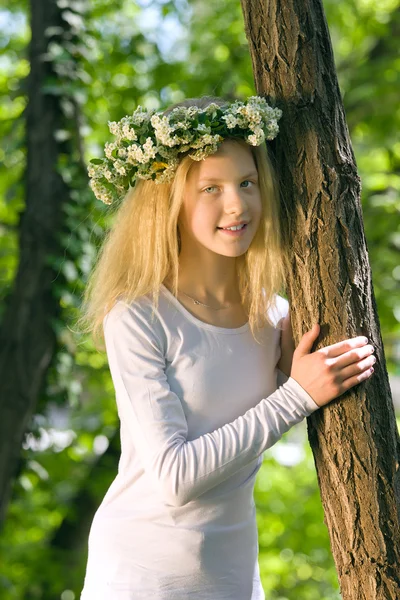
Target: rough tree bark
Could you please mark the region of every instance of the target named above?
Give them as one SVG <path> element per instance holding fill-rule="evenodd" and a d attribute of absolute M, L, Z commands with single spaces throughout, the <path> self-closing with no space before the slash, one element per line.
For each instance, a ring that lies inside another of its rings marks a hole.
<path fill-rule="evenodd" d="M 291 258 L 287 286 L 296 346 L 304 333 L 317 321 L 321 326 L 321 334 L 315 349 L 364 333 L 375 346 L 377 360 L 374 376 L 312 416 L 308 421 L 309 439 L 314 455 L 324 510 L 343 600 L 398 600 L 400 596 L 400 474 L 399 465 L 400 445 L 388 380 L 364 232 L 360 200 L 360 185 L 339 90 L 328 28 L 320 0 L 241 0 L 257 91 L 283 110 L 279 137 L 271 144 L 282 187 L 282 218 Z"/>
<path fill-rule="evenodd" d="M 49 257 L 63 257 L 63 252 L 59 240 L 64 221 L 63 204 L 69 198 L 69 189 L 56 169 L 60 153 L 70 154 L 69 141 L 57 141 L 54 134 L 58 130 L 66 127 L 61 104 L 62 96 L 54 93 L 47 93 L 42 89 L 50 76 L 55 84 L 58 78 L 51 61 L 45 57 L 50 42 L 59 42 L 71 27 L 62 17 L 62 11 L 55 0 L 30 0 L 32 39 L 29 48 L 29 57 L 31 68 L 26 84 L 28 103 L 25 112 L 27 159 L 25 178 L 25 209 L 20 218 L 19 231 L 19 264 L 13 288 L 7 300 L 0 330 L 0 523 L 4 518 L 17 465 L 23 437 L 41 391 L 46 373 L 56 350 L 56 338 L 52 322 L 59 314 L 59 301 L 53 291 L 54 281 L 59 275 L 56 268 L 50 264 Z"/>

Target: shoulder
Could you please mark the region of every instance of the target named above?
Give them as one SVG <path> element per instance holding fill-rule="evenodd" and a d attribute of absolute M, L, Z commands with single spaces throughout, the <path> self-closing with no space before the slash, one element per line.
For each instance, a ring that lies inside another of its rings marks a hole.
<path fill-rule="evenodd" d="M 145 341 L 160 348 L 164 345 L 164 334 L 162 325 L 159 318 L 157 310 L 154 306 L 152 300 L 149 296 L 144 296 L 128 302 L 121 298 L 119 298 L 105 316 L 103 320 L 103 328 L 105 340 L 115 339 L 122 343 L 133 339 Z"/>

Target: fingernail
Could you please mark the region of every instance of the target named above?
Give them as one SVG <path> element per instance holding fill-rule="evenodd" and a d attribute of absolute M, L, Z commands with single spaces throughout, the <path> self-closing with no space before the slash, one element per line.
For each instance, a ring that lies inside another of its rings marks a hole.
<path fill-rule="evenodd" d="M 363 337 L 362 339 L 365 344 L 368 343 L 368 338 L 367 337 Z"/>

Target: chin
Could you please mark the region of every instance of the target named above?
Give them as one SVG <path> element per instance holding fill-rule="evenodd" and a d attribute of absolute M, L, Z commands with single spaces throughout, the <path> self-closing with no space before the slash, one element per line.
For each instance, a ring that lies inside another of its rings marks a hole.
<path fill-rule="evenodd" d="M 240 248 L 220 249 L 218 249 L 214 250 L 215 253 L 224 256 L 229 257 L 236 258 L 243 255 L 247 252 L 249 246 L 248 246 Z"/>

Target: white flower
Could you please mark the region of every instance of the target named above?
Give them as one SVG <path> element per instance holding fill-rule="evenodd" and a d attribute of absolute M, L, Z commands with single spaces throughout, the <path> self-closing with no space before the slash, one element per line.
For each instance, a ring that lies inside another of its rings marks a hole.
<path fill-rule="evenodd" d="M 254 133 L 250 135 L 247 136 L 247 142 L 254 146 L 257 146 L 261 144 L 265 139 L 265 135 L 263 130 L 259 127 L 257 127 L 254 131 Z"/>
<path fill-rule="evenodd" d="M 123 162 L 120 160 L 116 160 L 114 164 L 114 168 L 115 170 L 118 174 L 123 176 L 126 175 L 126 169 Z"/>
<path fill-rule="evenodd" d="M 174 125 L 172 129 L 174 130 L 181 129 L 187 130 L 190 126 L 190 123 L 181 121 L 179 121 Z"/>
<path fill-rule="evenodd" d="M 141 106 L 139 105 L 132 115 L 131 120 L 132 125 L 133 124 L 140 125 L 144 124 L 142 123 L 147 120 L 149 115 L 148 116 L 147 110 L 143 111 Z"/>
<path fill-rule="evenodd" d="M 209 154 L 206 149 L 203 148 L 198 150 L 194 153 L 189 154 L 188 156 L 193 159 L 193 160 L 198 161 L 205 159 Z"/>
<path fill-rule="evenodd" d="M 117 147 L 117 143 L 115 142 L 105 143 L 105 153 L 106 157 L 110 160 L 115 160 L 113 156 L 112 157 L 112 153 Z"/>
<path fill-rule="evenodd" d="M 197 128 L 197 131 L 209 133 L 211 132 L 211 127 L 208 127 L 204 124 L 198 124 Z"/>
<path fill-rule="evenodd" d="M 218 134 L 214 135 L 207 135 L 203 136 L 203 139 L 206 144 L 212 144 L 214 145 L 219 142 L 222 141 L 223 137 Z"/>
<path fill-rule="evenodd" d="M 167 183 L 172 181 L 175 175 L 175 168 L 173 169 L 165 169 L 165 171 L 159 174 L 156 180 L 157 183 Z"/>
<path fill-rule="evenodd" d="M 157 141 L 169 147 L 175 146 L 179 142 L 171 138 L 171 134 L 173 130 L 171 127 L 167 116 L 163 116 L 161 119 L 158 115 L 153 115 L 151 118 L 151 123 L 154 129 Z"/>
<path fill-rule="evenodd" d="M 193 117 L 199 113 L 200 109 L 196 106 L 190 106 L 192 107 L 188 107 L 187 112 L 188 117 Z"/>
<path fill-rule="evenodd" d="M 88 166 L 90 185 L 97 198 L 108 204 L 120 197 L 129 189 L 128 178 L 154 179 L 155 183 L 162 183 L 172 180 L 183 153 L 189 152 L 189 156 L 194 160 L 199 161 L 216 152 L 220 144 L 232 128 L 238 128 L 237 134 L 249 144 L 255 146 L 260 145 L 266 139 L 273 139 L 279 131 L 278 122 L 283 112 L 279 109 L 270 107 L 263 97 L 253 96 L 245 102 L 238 101 L 220 106 L 216 103 L 210 103 L 204 110 L 196 106 L 188 107 L 176 107 L 166 115 L 160 112 L 149 111 L 138 106 L 131 116 L 125 116 L 118 122 L 108 121 L 109 130 L 116 138 L 114 142 L 106 142 L 104 149 L 105 159 L 96 165 L 96 161 Z M 193 125 L 198 114 L 206 115 L 210 125 L 203 123 Z M 212 134 L 216 125 L 224 125 L 224 135 Z M 217 120 L 217 112 L 221 115 Z M 104 180 L 109 182 L 106 187 Z"/>
<path fill-rule="evenodd" d="M 233 128 L 238 124 L 238 122 L 235 116 L 231 114 L 228 113 L 228 114 L 222 116 L 222 119 L 224 119 L 228 128 L 232 129 Z"/>
<path fill-rule="evenodd" d="M 255 106 L 247 106 L 246 109 L 246 115 L 249 121 L 249 124 L 254 125 L 258 125 L 262 120 L 262 116 Z"/>
<path fill-rule="evenodd" d="M 178 165 L 179 161 L 175 159 L 175 160 L 170 163 L 167 168 L 165 168 L 162 172 L 158 174 L 156 181 L 159 183 L 164 183 L 172 181 L 174 177 L 177 165 Z"/>
<path fill-rule="evenodd" d="M 125 124 L 122 128 L 122 137 L 126 138 L 125 139 L 133 141 L 137 140 L 137 136 L 133 128 L 131 128 L 129 124 Z"/>
<path fill-rule="evenodd" d="M 146 162 L 151 158 L 155 158 L 157 152 L 152 139 L 151 138 L 149 136 L 143 146 L 143 154 L 146 159 L 145 163 Z"/>
<path fill-rule="evenodd" d="M 146 163 L 151 159 L 155 158 L 157 151 L 153 143 L 152 138 L 148 137 L 145 143 L 142 147 L 136 144 L 133 144 L 127 148 L 127 162 L 134 164 L 140 163 L 142 164 Z"/>
<path fill-rule="evenodd" d="M 279 131 L 279 127 L 276 121 L 272 120 L 268 125 L 267 130 L 266 137 L 269 141 L 275 138 Z"/>
<path fill-rule="evenodd" d="M 114 135 L 118 135 L 119 133 L 119 125 L 118 123 L 114 121 L 114 122 L 109 121 L 108 124 L 110 132 Z"/>
<path fill-rule="evenodd" d="M 113 196 L 112 193 L 99 183 L 96 179 L 92 179 L 89 183 L 96 197 L 104 203 L 107 204 L 111 204 L 113 200 Z"/>
<path fill-rule="evenodd" d="M 136 173 L 136 177 L 140 179 L 148 180 L 152 178 L 150 173 L 145 172 L 138 170 Z"/>
<path fill-rule="evenodd" d="M 189 157 L 196 161 L 204 160 L 206 157 L 216 152 L 218 148 L 218 144 L 214 143 L 215 144 L 208 145 L 204 147 L 197 150 L 196 152 L 189 154 Z"/>
<path fill-rule="evenodd" d="M 210 103 L 205 109 L 205 113 L 208 115 L 213 113 L 220 108 L 221 108 L 218 104 L 214 103 Z"/>

